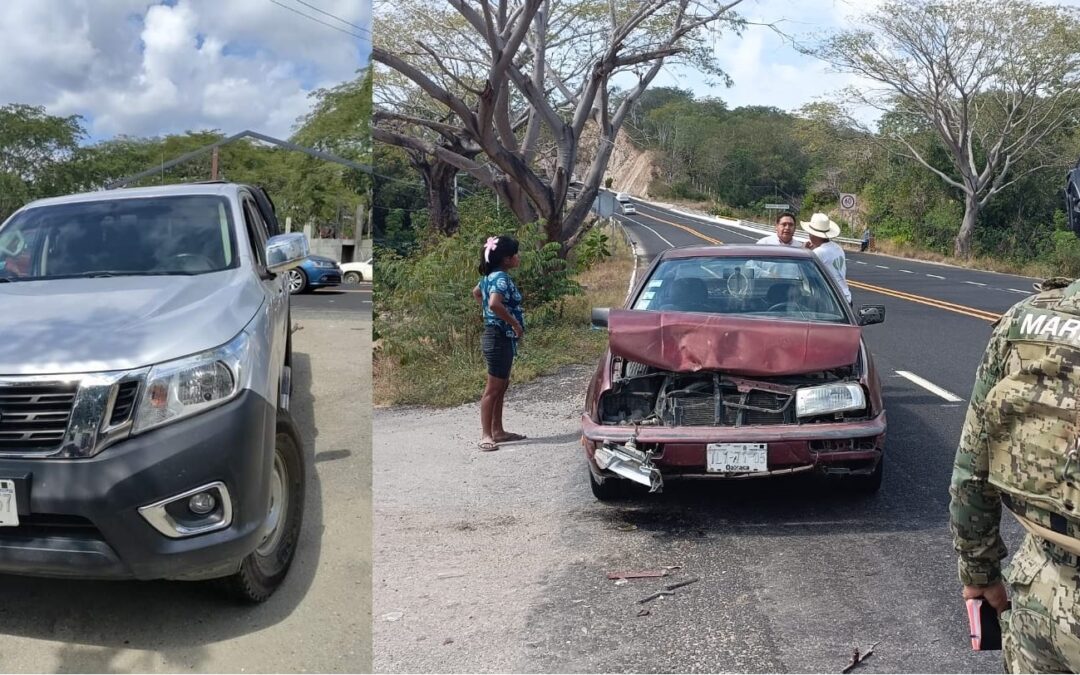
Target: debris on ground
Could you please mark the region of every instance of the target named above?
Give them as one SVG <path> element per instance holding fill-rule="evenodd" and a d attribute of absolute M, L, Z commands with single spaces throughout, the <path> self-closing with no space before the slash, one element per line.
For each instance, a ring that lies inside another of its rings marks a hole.
<path fill-rule="evenodd" d="M 638 529 L 636 525 L 632 524 L 622 524 L 624 525 L 619 525 L 614 528 L 619 531 L 626 532 L 633 531 Z"/>
<path fill-rule="evenodd" d="M 854 670 L 859 665 L 872 655 L 875 647 L 882 641 L 873 644 L 864 654 L 860 654 L 858 647 L 854 648 L 852 654 L 851 661 L 841 672 L 846 675 Z"/>
<path fill-rule="evenodd" d="M 650 601 L 667 596 L 673 596 L 675 593 L 668 591 L 660 591 L 638 601 L 640 605 Z"/>
<path fill-rule="evenodd" d="M 665 590 L 669 591 L 673 591 L 679 588 L 687 586 L 697 582 L 701 579 L 697 578 L 693 578 L 688 580 L 687 580 L 666 586 Z"/>
<path fill-rule="evenodd" d="M 400 620 L 403 616 L 405 612 L 399 611 L 395 611 L 384 614 L 380 617 L 383 621 L 387 621 L 391 622 Z"/>
<path fill-rule="evenodd" d="M 449 645 L 454 643 L 454 640 L 451 638 L 446 638 L 442 643 L 445 647 L 445 645 Z"/>
<path fill-rule="evenodd" d="M 658 578 L 667 576 L 671 573 L 665 569 L 659 570 L 628 571 L 612 572 L 608 572 L 607 577 L 609 580 L 622 579 Z"/>
<path fill-rule="evenodd" d="M 614 585 L 619 586 L 626 585 L 629 583 L 628 579 L 624 578 L 617 578 Z"/>
<path fill-rule="evenodd" d="M 684 587 L 700 581 L 699 577 L 690 579 L 665 586 L 664 590 L 660 591 L 638 601 L 641 604 L 660 598 L 667 596 L 673 596 L 676 589 Z"/>
<path fill-rule="evenodd" d="M 643 609 L 638 612 L 637 616 L 639 617 L 643 617 L 651 615 L 651 611 L 646 609 Z"/>

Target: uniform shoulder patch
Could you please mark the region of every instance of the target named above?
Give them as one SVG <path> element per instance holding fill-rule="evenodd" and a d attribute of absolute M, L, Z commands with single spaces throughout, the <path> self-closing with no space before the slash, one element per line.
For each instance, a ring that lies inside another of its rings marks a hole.
<path fill-rule="evenodd" d="M 1073 283 L 1076 280 L 1066 277 L 1051 277 L 1040 282 L 1033 283 L 1035 290 L 1042 292 L 1066 287 Z"/>

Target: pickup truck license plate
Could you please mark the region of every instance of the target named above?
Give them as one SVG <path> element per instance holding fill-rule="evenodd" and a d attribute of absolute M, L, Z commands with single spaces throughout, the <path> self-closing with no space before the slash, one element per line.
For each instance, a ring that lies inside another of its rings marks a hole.
<path fill-rule="evenodd" d="M 6 479 L 0 479 L 0 526 L 19 526 L 17 503 L 15 485 L 14 481 Z"/>
<path fill-rule="evenodd" d="M 722 473 L 759 473 L 768 471 L 767 460 L 767 444 L 741 443 L 707 444 L 707 472 Z"/>

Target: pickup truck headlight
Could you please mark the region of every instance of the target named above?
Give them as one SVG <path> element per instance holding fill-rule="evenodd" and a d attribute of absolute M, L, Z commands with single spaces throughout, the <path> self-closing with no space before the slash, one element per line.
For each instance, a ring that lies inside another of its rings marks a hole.
<path fill-rule="evenodd" d="M 861 410 L 866 407 L 865 395 L 861 385 L 854 383 L 839 383 L 818 386 L 801 388 L 796 390 L 796 413 L 799 418 L 846 411 Z"/>
<path fill-rule="evenodd" d="M 154 366 L 150 371 L 138 405 L 133 433 L 138 433 L 194 415 L 232 400 L 240 391 L 241 367 L 250 341 L 245 331 L 238 336 L 223 346 L 199 354 Z"/>

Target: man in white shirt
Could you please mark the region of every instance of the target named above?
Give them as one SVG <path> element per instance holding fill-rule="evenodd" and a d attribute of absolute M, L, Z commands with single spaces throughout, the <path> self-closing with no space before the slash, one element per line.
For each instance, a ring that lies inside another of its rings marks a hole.
<path fill-rule="evenodd" d="M 809 234 L 809 241 L 806 246 L 814 251 L 837 281 L 849 306 L 852 302 L 852 297 L 846 281 L 846 258 L 843 248 L 831 240 L 840 235 L 840 227 L 824 213 L 815 213 L 809 222 L 801 222 L 801 228 Z"/>
<path fill-rule="evenodd" d="M 768 235 L 758 240 L 756 244 L 773 245 L 796 246 L 797 244 L 794 238 L 794 234 L 796 226 L 796 219 L 793 213 L 785 211 L 778 216 L 776 223 L 776 233 Z"/>
<path fill-rule="evenodd" d="M 796 218 L 794 214 L 784 211 L 776 218 L 776 232 L 760 239 L 755 243 L 765 245 L 797 246 L 798 242 L 793 238 L 796 226 Z M 798 264 L 756 262 L 754 266 L 758 276 L 773 278 L 800 278 Z"/>

